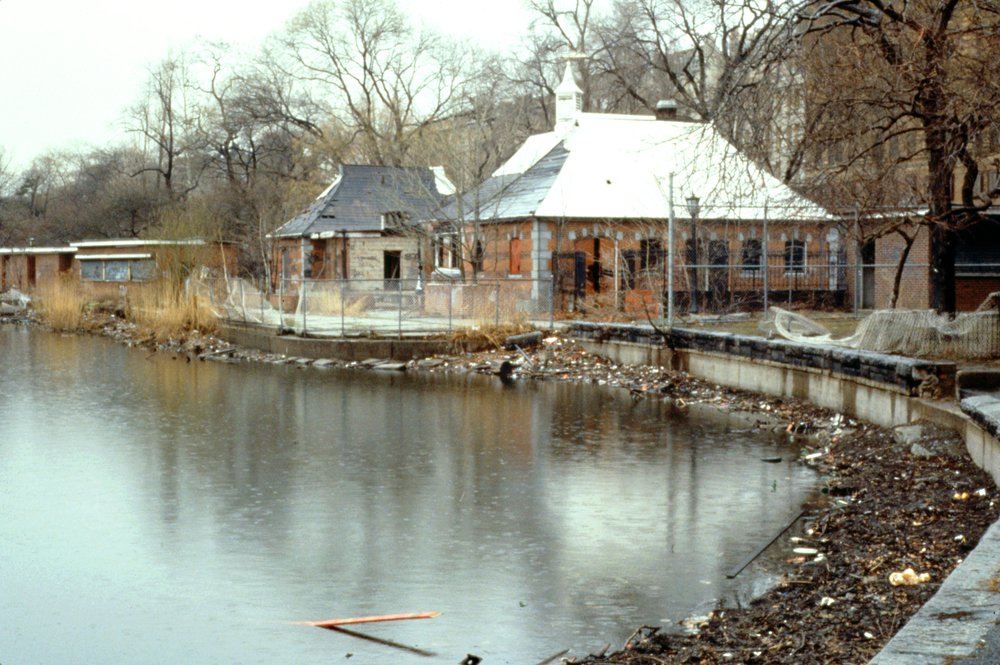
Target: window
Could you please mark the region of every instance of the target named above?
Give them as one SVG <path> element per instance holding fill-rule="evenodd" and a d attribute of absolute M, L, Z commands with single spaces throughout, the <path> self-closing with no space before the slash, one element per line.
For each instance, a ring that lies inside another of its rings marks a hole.
<path fill-rule="evenodd" d="M 107 281 L 129 281 L 129 267 L 127 261 L 106 261 L 104 269 L 104 279 Z"/>
<path fill-rule="evenodd" d="M 651 270 L 663 265 L 664 253 L 660 239 L 641 239 L 639 251 L 639 270 Z"/>
<path fill-rule="evenodd" d="M 763 254 L 761 241 L 755 238 L 751 238 L 744 241 L 741 253 L 741 268 L 744 274 L 748 276 L 754 276 L 761 271 Z"/>
<path fill-rule="evenodd" d="M 155 262 L 150 259 L 94 259 L 83 257 L 81 261 L 81 279 L 85 281 L 106 281 L 111 282 L 148 281 L 155 276 Z"/>
<path fill-rule="evenodd" d="M 784 260 L 785 258 L 785 270 L 786 274 L 804 274 L 806 262 L 806 254 L 804 241 L 799 240 L 789 240 L 785 242 Z"/>
<path fill-rule="evenodd" d="M 281 263 L 280 269 L 281 277 L 286 280 L 290 278 L 291 272 L 290 250 L 286 247 L 281 249 L 281 253 L 280 257 Z"/>
<path fill-rule="evenodd" d="M 721 267 L 728 266 L 729 260 L 729 250 L 728 243 L 724 240 L 709 240 L 708 251 L 708 263 L 714 267 Z"/>
<path fill-rule="evenodd" d="M 457 272 L 460 268 L 461 255 L 458 234 L 454 232 L 448 232 L 437 235 L 434 242 L 435 246 L 435 268 L 441 272 Z"/>
<path fill-rule="evenodd" d="M 132 281 L 150 281 L 155 275 L 156 268 L 154 260 L 138 260 L 130 262 L 131 277 Z"/>
<path fill-rule="evenodd" d="M 102 281 L 104 278 L 104 263 L 101 261 L 81 261 L 81 279 L 89 281 Z"/>

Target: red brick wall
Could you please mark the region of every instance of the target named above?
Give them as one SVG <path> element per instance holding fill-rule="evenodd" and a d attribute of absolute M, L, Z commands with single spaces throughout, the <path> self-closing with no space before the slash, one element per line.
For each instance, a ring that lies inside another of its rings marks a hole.
<path fill-rule="evenodd" d="M 1000 275 L 985 275 L 983 276 L 963 276 L 956 278 L 956 308 L 960 311 L 971 311 L 977 309 L 982 302 L 988 297 L 990 293 L 1000 291 Z"/>
<path fill-rule="evenodd" d="M 900 283 L 899 295 L 896 305 L 897 309 L 926 309 L 930 307 L 929 257 L 929 236 L 926 227 L 921 227 L 910 251 Z M 875 241 L 876 245 L 875 260 L 875 307 L 881 309 L 889 308 L 892 294 L 897 265 L 905 245 L 904 239 L 896 232 Z"/>

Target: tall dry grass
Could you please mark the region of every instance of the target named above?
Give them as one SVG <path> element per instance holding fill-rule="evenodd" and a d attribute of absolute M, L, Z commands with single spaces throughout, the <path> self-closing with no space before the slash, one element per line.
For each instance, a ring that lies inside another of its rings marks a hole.
<path fill-rule="evenodd" d="M 46 281 L 38 286 L 34 295 L 33 306 L 43 322 L 54 330 L 65 332 L 78 330 L 82 327 L 85 301 L 80 291 L 79 282 L 71 275 L 60 275 L 56 278 Z"/>
<path fill-rule="evenodd" d="M 374 303 L 374 298 L 369 295 L 358 295 L 352 296 L 342 295 L 339 287 L 335 284 L 325 289 L 320 283 L 309 289 L 305 296 L 305 303 L 308 313 L 331 315 L 362 316 L 370 310 Z"/>
<path fill-rule="evenodd" d="M 184 286 L 172 279 L 162 278 L 143 284 L 142 288 L 135 289 L 129 294 L 127 316 L 134 322 L 151 330 L 157 337 L 164 338 L 181 335 L 190 331 L 211 332 L 217 329 L 217 318 L 207 302 L 195 293 L 188 293 Z"/>

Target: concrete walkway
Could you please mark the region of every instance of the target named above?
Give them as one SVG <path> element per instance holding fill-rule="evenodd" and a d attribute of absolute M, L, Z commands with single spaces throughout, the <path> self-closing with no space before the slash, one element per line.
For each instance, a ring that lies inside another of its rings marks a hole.
<path fill-rule="evenodd" d="M 923 607 L 890 641 L 876 657 L 870 661 L 870 665 L 1000 665 L 1000 540 L 1000 523 L 995 523 L 984 535 L 979 544 L 945 581 L 935 595 Z M 956 525 L 956 532 L 960 532 L 961 525 Z"/>
<path fill-rule="evenodd" d="M 887 644 L 869 665 L 1000 665 L 1000 521 L 988 529 L 976 547 L 942 584 L 938 591 Z M 979 412 L 1000 414 L 1000 402 L 995 387 L 999 377 L 994 370 L 975 372 L 960 378 L 963 398 L 980 394 L 962 405 L 974 404 Z M 961 432 L 969 417 L 957 404 L 937 403 L 926 412 L 930 418 Z M 956 536 L 961 534 L 962 524 L 954 524 Z"/>

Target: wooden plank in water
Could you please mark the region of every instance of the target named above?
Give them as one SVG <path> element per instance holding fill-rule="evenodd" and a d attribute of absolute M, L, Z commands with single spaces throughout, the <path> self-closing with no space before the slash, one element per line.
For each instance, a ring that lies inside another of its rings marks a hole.
<path fill-rule="evenodd" d="M 312 627 L 329 628 L 340 626 L 371 623 L 421 619 L 429 619 L 440 616 L 441 612 L 435 611 L 429 612 L 407 613 L 375 615 L 319 621 L 314 621 L 304 622 Z"/>

